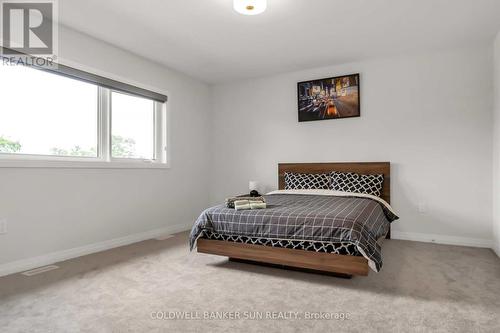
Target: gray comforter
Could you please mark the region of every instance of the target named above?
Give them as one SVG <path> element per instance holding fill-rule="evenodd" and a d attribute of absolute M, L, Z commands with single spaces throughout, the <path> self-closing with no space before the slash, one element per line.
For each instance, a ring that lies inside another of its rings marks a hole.
<path fill-rule="evenodd" d="M 203 211 L 193 226 L 190 236 L 190 249 L 194 248 L 197 238 L 206 230 L 225 235 L 239 235 L 275 239 L 287 239 L 334 243 L 349 242 L 355 245 L 361 254 L 369 260 L 370 267 L 378 272 L 382 266 L 381 248 L 377 240 L 387 234 L 390 223 L 398 218 L 387 206 L 376 200 L 364 197 L 357 197 L 292 194 L 274 194 L 265 196 L 268 208 L 260 210 L 249 210 L 237 211 L 221 205 L 210 208 Z"/>

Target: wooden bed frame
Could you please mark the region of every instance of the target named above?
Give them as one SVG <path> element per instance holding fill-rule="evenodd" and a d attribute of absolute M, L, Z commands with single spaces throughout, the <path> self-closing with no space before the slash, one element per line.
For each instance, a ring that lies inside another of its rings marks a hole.
<path fill-rule="evenodd" d="M 211 254 L 225 256 L 237 261 L 244 261 L 271 264 L 279 266 L 332 273 L 344 277 L 351 277 L 355 275 L 367 276 L 369 271 L 368 260 L 361 256 L 353 256 L 274 247 L 205 239 L 200 238 L 197 242 L 197 248 L 199 253 Z M 361 174 L 384 174 L 384 180 L 381 198 L 390 203 L 390 162 L 354 162 L 350 163 L 282 163 L 278 165 L 278 179 L 279 189 L 285 188 L 284 172 L 309 173 L 321 173 L 333 171 L 354 172 Z M 390 238 L 390 229 L 387 237 Z"/>

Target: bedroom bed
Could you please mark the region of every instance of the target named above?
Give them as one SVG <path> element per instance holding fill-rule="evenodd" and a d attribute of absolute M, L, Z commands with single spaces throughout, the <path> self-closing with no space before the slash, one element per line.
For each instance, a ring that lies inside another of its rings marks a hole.
<path fill-rule="evenodd" d="M 368 275 L 369 268 L 379 272 L 382 266 L 380 242 L 384 237 L 390 238 L 390 223 L 398 218 L 390 206 L 390 162 L 359 162 L 357 163 L 290 163 L 278 165 L 278 178 L 279 190 L 268 193 L 265 197 L 268 207 L 262 210 L 235 211 L 222 205 L 207 209 L 200 216 L 193 227 L 190 237 L 191 249 L 197 247 L 198 252 L 202 253 L 226 256 L 234 260 L 256 262 L 294 268 L 332 273 L 344 277 L 355 275 Z M 354 173 L 361 175 L 384 175 L 379 195 L 363 194 L 322 189 L 285 190 L 285 174 L 304 174 L 318 176 L 333 172 Z"/>

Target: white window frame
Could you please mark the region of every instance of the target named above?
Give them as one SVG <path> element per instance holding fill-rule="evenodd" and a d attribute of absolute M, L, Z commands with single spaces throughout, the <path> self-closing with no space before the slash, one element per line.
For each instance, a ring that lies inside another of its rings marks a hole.
<path fill-rule="evenodd" d="M 0 153 L 0 168 L 46 167 L 65 168 L 120 168 L 124 169 L 141 168 L 149 168 L 164 169 L 170 167 L 169 163 L 167 139 L 167 110 L 166 106 L 167 102 L 162 102 L 154 101 L 154 108 L 153 112 L 154 118 L 154 159 L 126 158 L 115 158 L 111 156 L 111 125 L 112 121 L 111 98 L 111 93 L 112 89 L 97 86 L 98 90 L 97 142 L 97 157 L 80 157 L 49 155 L 8 153 Z M 120 90 L 115 92 L 122 93 Z"/>

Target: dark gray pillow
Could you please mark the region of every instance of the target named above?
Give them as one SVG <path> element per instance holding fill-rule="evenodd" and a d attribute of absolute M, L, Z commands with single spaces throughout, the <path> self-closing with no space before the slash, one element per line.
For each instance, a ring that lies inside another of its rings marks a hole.
<path fill-rule="evenodd" d="M 350 173 L 340 172 L 331 172 L 331 188 L 332 190 L 358 193 L 375 195 L 380 197 L 382 189 L 384 178 L 383 174 L 371 175 L 365 175 L 349 172 Z"/>
<path fill-rule="evenodd" d="M 320 174 L 311 174 L 299 173 L 285 172 L 285 190 L 298 189 L 330 189 L 330 175 L 326 173 Z"/>

